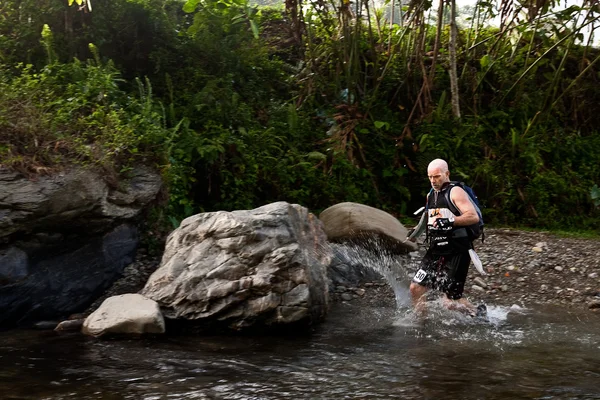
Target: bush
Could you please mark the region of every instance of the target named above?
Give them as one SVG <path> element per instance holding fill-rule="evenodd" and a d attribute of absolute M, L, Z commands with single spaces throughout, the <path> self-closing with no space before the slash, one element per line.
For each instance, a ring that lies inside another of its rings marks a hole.
<path fill-rule="evenodd" d="M 112 63 L 100 64 L 96 61 L 83 63 L 76 60 L 68 64 L 53 63 L 36 73 L 31 66 L 21 66 L 17 75 L 13 77 L 4 70 L 0 80 L 0 148 L 2 165 L 33 171 L 51 168 L 58 168 L 71 163 L 99 165 L 110 171 L 118 172 L 127 168 L 133 161 L 157 162 L 164 159 L 163 141 L 168 134 L 162 123 L 162 116 L 155 112 L 151 97 L 136 99 L 119 88 L 122 79 Z"/>

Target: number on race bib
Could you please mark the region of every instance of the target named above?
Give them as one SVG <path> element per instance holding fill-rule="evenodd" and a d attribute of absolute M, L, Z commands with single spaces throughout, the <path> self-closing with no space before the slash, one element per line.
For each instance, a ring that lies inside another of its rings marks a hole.
<path fill-rule="evenodd" d="M 423 281 L 423 280 L 427 275 L 427 273 L 422 269 L 420 269 L 415 275 L 413 279 L 415 282 L 419 283 Z"/>

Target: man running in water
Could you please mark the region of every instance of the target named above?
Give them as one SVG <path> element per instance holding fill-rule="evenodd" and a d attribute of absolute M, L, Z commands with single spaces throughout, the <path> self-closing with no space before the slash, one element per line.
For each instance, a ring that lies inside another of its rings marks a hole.
<path fill-rule="evenodd" d="M 446 308 L 460 311 L 470 315 L 481 315 L 485 313 L 485 305 L 481 305 L 477 308 L 462 296 L 470 262 L 469 250 L 472 249 L 472 243 L 468 235 L 466 227 L 479 223 L 479 218 L 477 212 L 467 193 L 460 187 L 451 184 L 448 164 L 443 159 L 435 159 L 428 165 L 428 175 L 433 191 L 428 194 L 426 212 L 420 222 L 408 239 L 413 241 L 427 229 L 429 242 L 429 247 L 410 286 L 410 292 L 415 310 L 419 315 L 423 315 L 425 311 L 426 294 L 429 289 L 434 289 L 445 293 L 444 304 Z"/>

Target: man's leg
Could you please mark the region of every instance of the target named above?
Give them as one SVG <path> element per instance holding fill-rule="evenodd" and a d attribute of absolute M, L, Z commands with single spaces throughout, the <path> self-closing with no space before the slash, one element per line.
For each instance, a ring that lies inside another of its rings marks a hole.
<path fill-rule="evenodd" d="M 425 295 L 435 280 L 435 276 L 430 269 L 433 261 L 432 256 L 429 251 L 428 251 L 422 259 L 418 270 L 415 274 L 410 285 L 410 290 L 412 302 L 415 312 L 419 316 L 424 316 L 426 305 L 426 299 Z"/>
<path fill-rule="evenodd" d="M 470 259 L 468 252 L 462 252 L 455 255 L 447 261 L 446 270 L 448 275 L 447 278 L 447 285 L 444 289 L 446 296 L 443 303 L 446 308 L 462 312 L 471 315 L 476 315 L 476 307 L 466 299 L 462 297 L 465 283 L 467 278 Z"/>
<path fill-rule="evenodd" d="M 411 282 L 410 289 L 411 297 L 414 309 L 417 315 L 422 316 L 425 314 L 426 302 L 425 294 L 428 292 L 428 288 L 419 284 L 415 282 Z"/>

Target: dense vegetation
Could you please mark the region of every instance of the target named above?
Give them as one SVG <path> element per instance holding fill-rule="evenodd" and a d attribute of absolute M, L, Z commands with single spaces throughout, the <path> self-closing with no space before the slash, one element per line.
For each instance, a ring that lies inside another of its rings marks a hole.
<path fill-rule="evenodd" d="M 107 171 L 107 176 L 125 174 L 137 162 L 151 163 L 161 170 L 169 183 L 169 203 L 163 216 L 174 222 L 193 212 L 250 208 L 278 200 L 296 202 L 318 211 L 340 201 L 354 201 L 379 207 L 402 218 L 420 206 L 428 189 L 425 168 L 433 157 L 448 159 L 453 176 L 474 186 L 483 203 L 487 222 L 534 227 L 587 230 L 600 227 L 600 92 L 599 51 L 591 42 L 600 9 L 593 1 L 553 12 L 556 0 L 480 2 L 458 14 L 453 0 L 445 1 L 434 11 L 428 1 L 416 0 L 403 7 L 392 1 L 374 9 L 373 2 L 303 2 L 288 0 L 280 8 L 253 5 L 243 0 L 95 0 L 69 6 L 67 0 L 11 0 L 0 3 L 0 164 L 32 175 L 75 164 L 92 165 Z M 499 26 L 485 25 L 494 16 Z"/>

